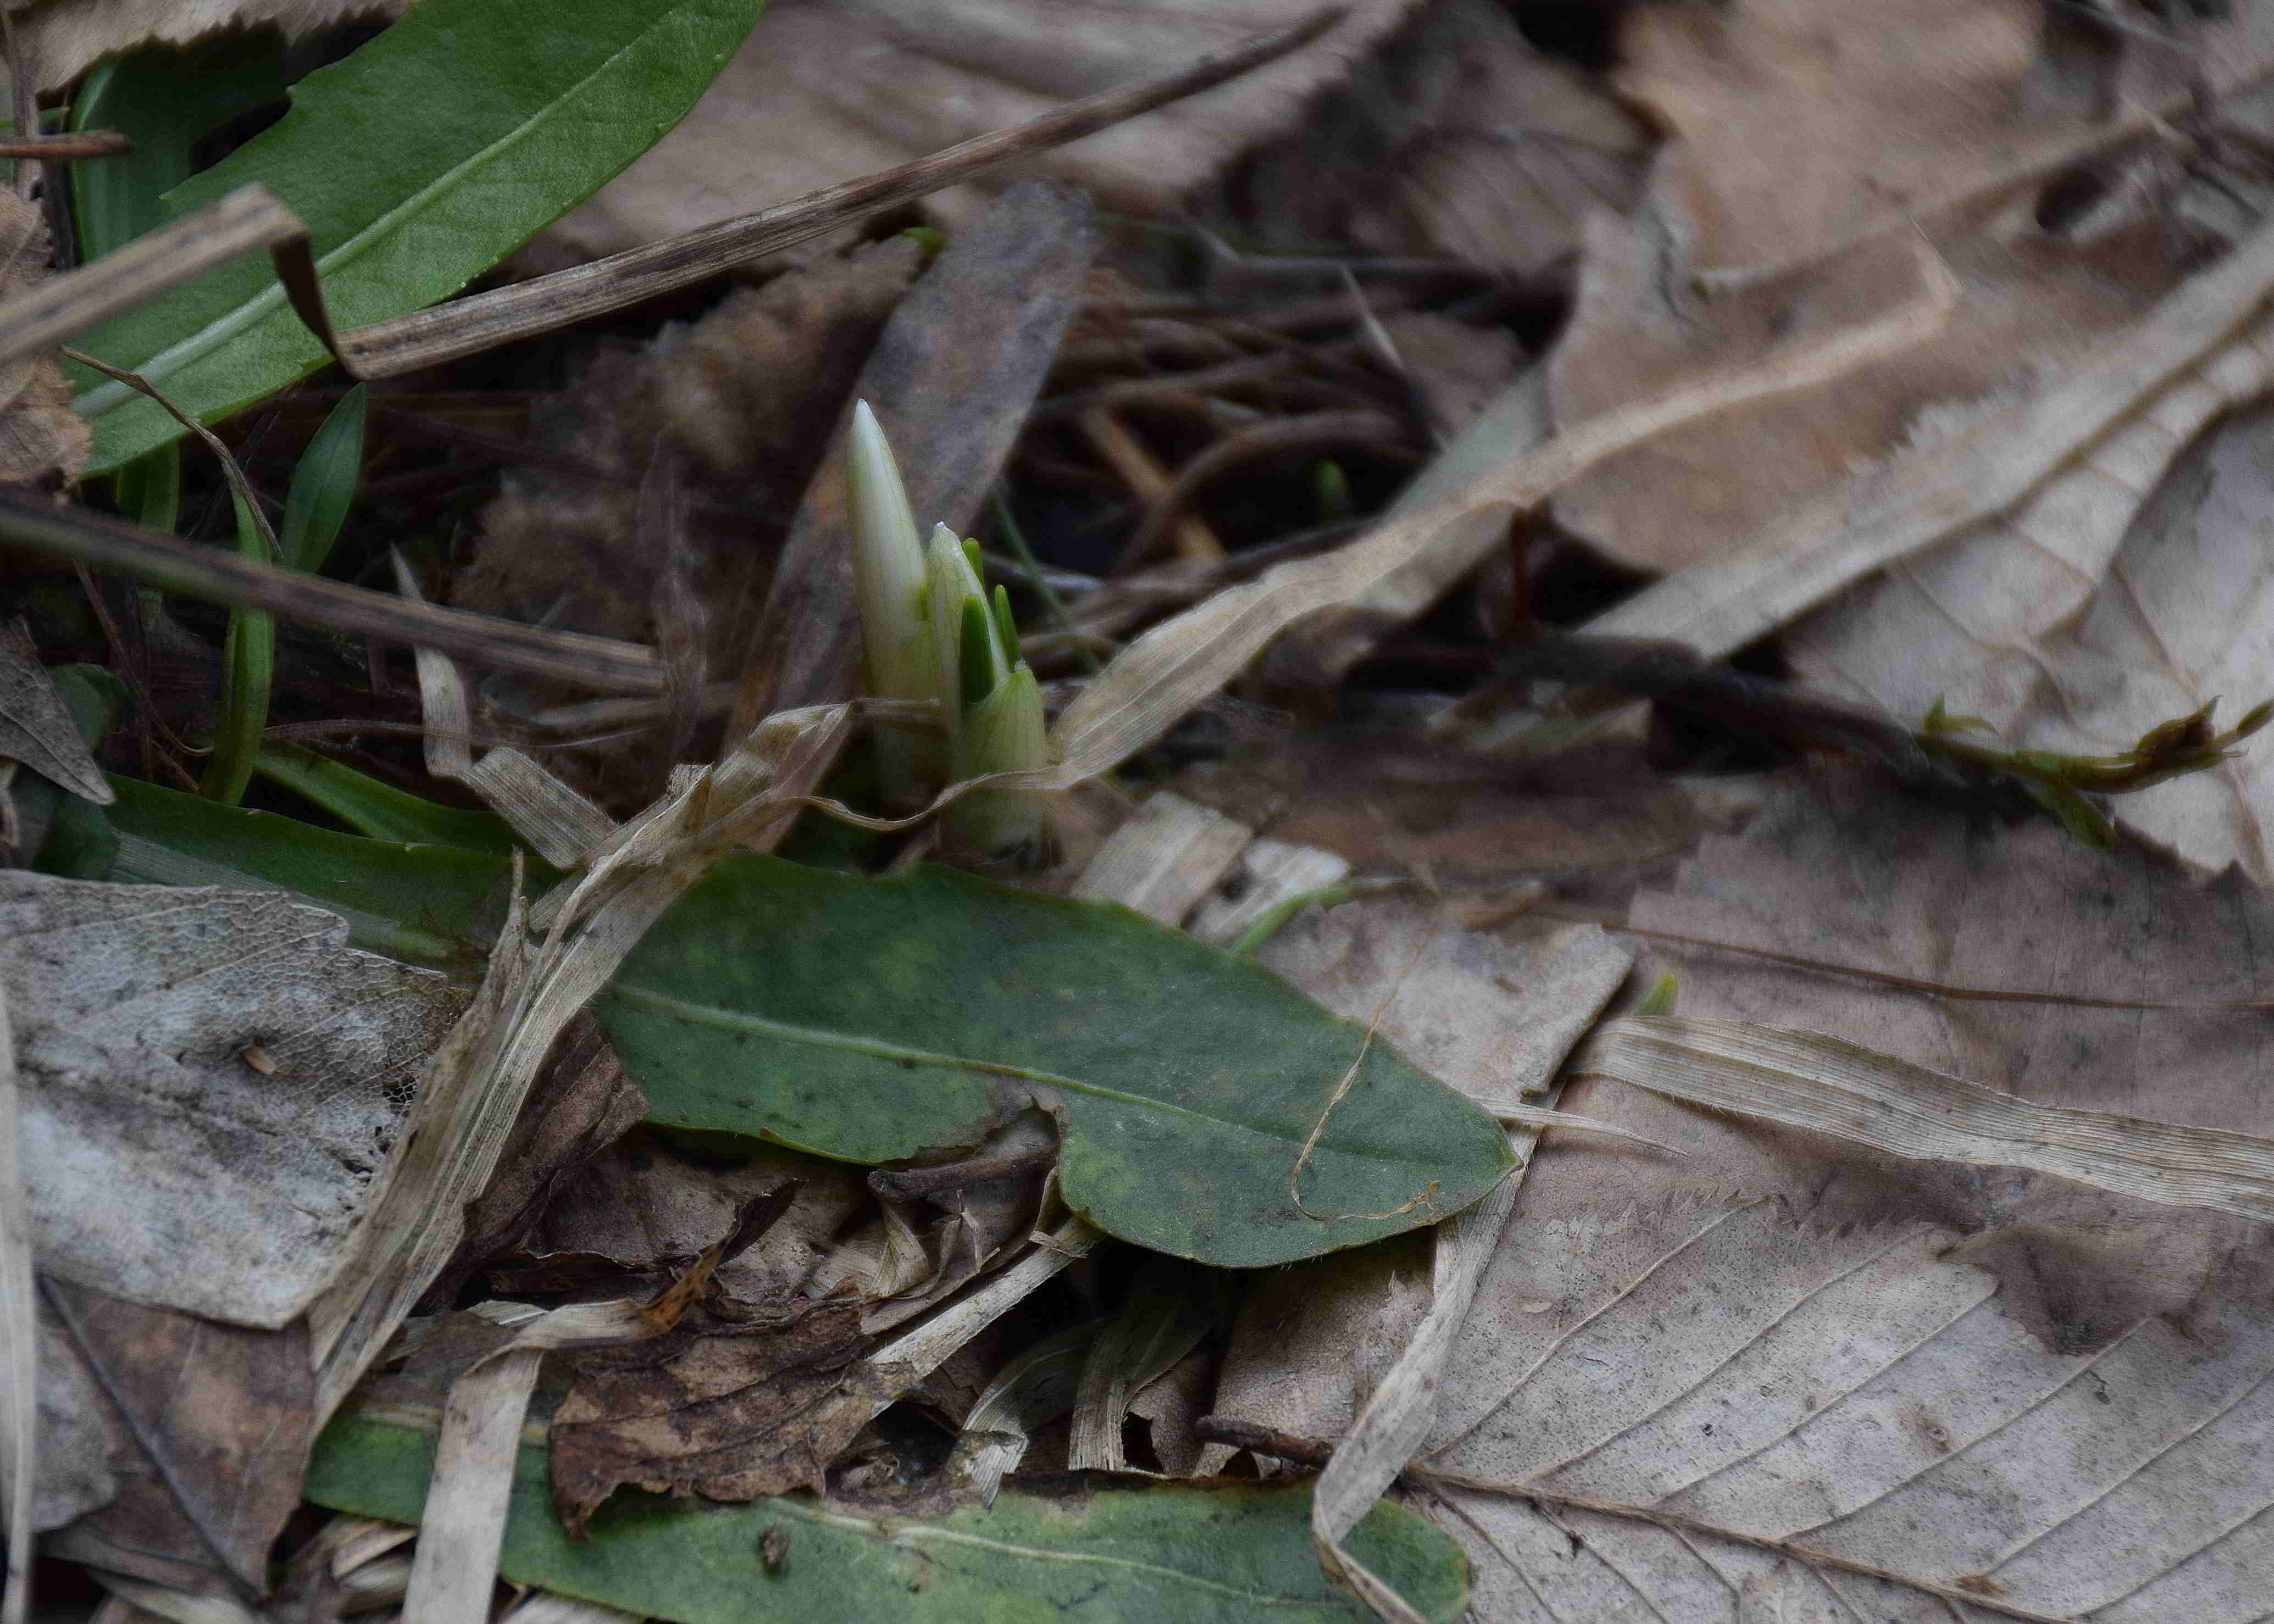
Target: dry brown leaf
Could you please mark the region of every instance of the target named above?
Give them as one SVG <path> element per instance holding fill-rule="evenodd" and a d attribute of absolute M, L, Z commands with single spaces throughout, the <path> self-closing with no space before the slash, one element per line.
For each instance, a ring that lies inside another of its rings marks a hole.
<path fill-rule="evenodd" d="M 1664 389 L 1696 367 L 1723 365 L 1883 302 L 1914 210 L 1966 285 L 1960 310 L 1936 341 L 1823 387 L 1693 426 L 1605 468 L 1558 497 L 1558 517 L 1627 564 L 1662 572 L 1739 550 L 1791 509 L 1901 445 L 1916 414 L 1937 402 L 1969 401 L 2090 354 L 2095 341 L 2170 288 L 2203 244 L 2164 199 L 2140 196 L 2061 235 L 2039 225 L 2032 207 L 2052 174 L 2033 171 L 2047 156 L 2090 139 L 2112 100 L 2064 33 L 2030 0 L 1906 0 L 1897 6 L 1761 0 L 1717 13 L 1644 7 L 1630 15 L 1623 82 L 1675 126 L 1642 218 L 1598 222 L 1589 233 L 1578 309 L 1553 359 L 1557 414 L 1568 421 Z M 2200 46 L 2222 83 L 2242 77 L 2264 54 L 2240 28 Z M 2185 61 L 2181 46 L 2133 49 Z M 2103 77 L 2124 66 L 2112 52 L 2099 65 Z"/>
<path fill-rule="evenodd" d="M 17 49 L 34 69 L 41 91 L 60 90 L 101 58 L 145 44 L 183 44 L 225 28 L 275 27 L 289 39 L 302 39 L 350 18 L 387 18 L 408 9 L 409 0 L 27 0 L 9 7 Z"/>
<path fill-rule="evenodd" d="M 68 409 L 72 390 L 54 354 L 19 357 L 0 366 L 0 485 L 71 481 L 85 465 L 92 448 L 92 432 L 87 423 Z M 43 280 L 49 273 L 50 247 L 45 220 L 37 206 L 10 191 L 0 196 L 0 300 L 21 294 Z"/>
<path fill-rule="evenodd" d="M 1743 551 L 1691 564 L 1589 622 L 1589 629 L 1614 635 L 1673 638 L 1710 656 L 1724 656 L 1870 575 L 1977 526 L 1987 539 L 1987 557 L 1964 560 L 1978 569 L 2014 569 L 2017 553 L 2038 548 L 2050 554 L 2069 601 L 2117 539 L 2142 492 L 2180 444 L 2211 411 L 2262 387 L 2269 368 L 2265 300 L 2274 283 L 2274 230 L 2263 227 L 2218 261 L 2181 284 L 2151 311 L 2075 365 L 2020 393 L 1939 414 L 1915 444 L 1781 517 Z M 2025 583 L 2006 598 L 2049 590 L 2022 565 Z"/>
<path fill-rule="evenodd" d="M 345 922 L 276 894 L 99 884 L 19 873 L 0 876 L 0 925 L 21 1067 L 29 1081 L 25 1132 L 41 1267 L 115 1295 L 242 1325 L 276 1328 L 300 1314 L 341 1267 L 349 1235 L 405 1116 L 419 1066 L 461 1003 L 443 978 L 347 948 Z M 245 1058 L 255 1047 L 272 1063 L 265 1071 Z"/>
<path fill-rule="evenodd" d="M 298 1488 L 317 1428 L 309 1340 L 299 1325 L 274 1332 L 240 1328 L 206 1318 L 132 1304 L 49 1277 L 41 1293 L 49 1330 L 42 1346 L 54 1371 L 71 1362 L 83 1367 L 77 1392 L 93 1405 L 50 1436 L 92 1446 L 112 1480 L 113 1497 L 41 1540 L 42 1553 L 185 1590 L 252 1597 L 266 1591 L 268 1550 L 298 1503 Z M 43 1428 L 49 1403 L 66 1392 L 51 1382 L 42 1397 Z"/>
<path fill-rule="evenodd" d="M 1447 257 L 1520 276 L 1548 275 L 1577 248 L 1579 222 L 1590 210 L 1626 210 L 1638 193 L 1653 138 L 1643 121 L 1613 98 L 1599 77 L 1548 56 L 1525 40 L 1517 13 L 1490 0 L 1431 0 L 1341 86 L 1314 103 L 1299 128 L 1243 161 L 1216 208 L 1263 244 L 1344 243 L 1380 254 Z M 1243 275 L 1239 264 L 1220 262 L 1213 268 L 1229 284 Z"/>
<path fill-rule="evenodd" d="M 1638 928 L 1752 951 L 1725 951 L 1654 939 L 1642 974 L 1677 973 L 1680 1015 L 1811 1030 L 2034 1102 L 2249 1134 L 2265 1133 L 2263 1014 L 2214 1006 L 2270 996 L 2256 945 L 2274 926 L 2264 895 L 2233 874 L 2208 883 L 2130 840 L 2107 853 L 2082 847 L 2048 823 L 2000 829 L 1949 809 L 1859 789 L 1830 799 L 1795 789 L 1773 797 L 1742 837 L 1708 836 L 1670 887 L 1638 895 L 1630 914 Z M 1933 1220 L 1978 1234 L 1971 1255 L 2005 1281 L 2006 1311 L 2068 1346 L 2104 1340 L 2143 1313 L 2176 1311 L 2255 1229 L 2241 1220 L 2206 1211 L 2155 1206 L 2037 1173 L 1907 1161 L 1592 1079 L 1568 1090 L 1565 1108 L 1607 1118 L 1690 1153 L 1679 1165 L 1635 1155 L 1608 1141 L 1558 1136 L 1542 1155 L 1526 1202 L 1547 1217 L 1588 1209 L 1607 1188 L 1644 1203 L 1701 1188 L 1785 1195 L 1827 1222 Z"/>
<path fill-rule="evenodd" d="M 2091 1352 L 2050 1349 L 2000 1309 L 1996 1279 L 1951 1255 L 1957 1236 L 1924 1224 L 1837 1228 L 1793 1222 L 1775 1200 L 1734 1207 L 1687 1202 L 1620 1211 L 1615 1191 L 1599 1189 L 1585 1216 L 1513 1224 L 1454 1358 L 1426 1465 L 1499 1492 L 1451 1491 L 1461 1515 L 1443 1521 L 1479 1562 L 1480 1614 L 1514 1620 L 1637 1615 L 1678 1624 L 1727 1619 L 1736 1598 L 1761 1615 L 1904 1621 L 1978 1616 L 2133 1620 L 2252 1619 L 2263 1606 L 2274 1553 L 2264 1531 L 2274 1482 L 2261 1440 L 2274 1403 L 2274 1321 L 2255 1259 L 2179 1316 L 2142 1318 Z"/>
<path fill-rule="evenodd" d="M 588 1012 L 572 1021 L 535 1085 L 489 1184 L 466 1211 L 466 1231 L 457 1255 L 438 1280 L 435 1291 L 455 1298 L 457 1288 L 476 1267 L 524 1244 L 563 1192 L 577 1187 L 585 1169 L 607 1153 L 646 1116 L 646 1100 L 628 1075 Z"/>
<path fill-rule="evenodd" d="M 655 1342 L 584 1357 L 578 1378 L 554 1416 L 549 1432 L 554 1501 L 572 1532 L 581 1530 L 595 1509 L 620 1486 L 734 1500 L 821 1486 L 823 1471 L 880 1405 L 899 1391 L 896 1372 L 864 1364 L 859 1303 L 851 1297 L 789 1297 L 758 1303 L 721 1303 L 688 1315 L 677 1329 Z"/>
<path fill-rule="evenodd" d="M 721 1285 L 748 1297 L 807 1284 L 847 1224 L 873 1201 L 860 1170 L 771 1146 L 747 1146 L 748 1156 L 727 1163 L 699 1156 L 638 1129 L 580 1169 L 558 1188 L 528 1245 L 529 1258 L 493 1273 L 493 1285 L 505 1294 L 575 1288 L 581 1280 L 607 1278 L 591 1270 L 650 1272 L 697 1254 L 756 1195 L 793 1180 L 800 1186 L 793 1207 L 753 1247 L 721 1266 Z M 577 1259 L 587 1260 L 584 1274 L 563 1273 Z"/>
<path fill-rule="evenodd" d="M 1641 8 L 1627 15 L 1616 85 L 1661 119 L 1671 135 L 1652 180 L 1654 206 L 1682 238 L 1692 272 L 1724 272 L 1808 257 L 1902 209 L 2010 168 L 2039 145 L 2080 133 L 2087 118 L 2059 104 L 2037 71 L 2048 19 L 2033 0 L 1743 0 L 1722 9 Z"/>
<path fill-rule="evenodd" d="M 2274 665 L 2263 545 L 2274 492 L 2265 472 L 2274 424 L 2263 411 L 2216 425 L 2188 444 L 2194 425 L 2255 398 L 2270 376 L 2263 323 L 2236 347 L 2239 361 L 2168 395 L 2074 471 L 2058 477 L 2040 501 L 2063 517 L 2052 552 L 2003 525 L 1983 526 L 1857 587 L 1792 628 L 1795 665 L 1812 680 L 1915 721 L 1939 699 L 1953 714 L 1979 716 L 2015 746 L 2094 754 L 2123 750 L 2150 728 L 2224 695 L 2226 721 L 2274 691 Z M 2255 741 L 2225 764 L 2111 803 L 2120 821 L 2207 869 L 2238 863 L 2263 885 L 2274 878 L 2274 750 Z"/>
<path fill-rule="evenodd" d="M 1063 102 L 1157 72 L 1317 13 L 1316 0 L 1247 0 L 1201 9 L 1163 4 L 994 4 L 975 0 L 806 0 L 770 9 L 689 117 L 622 175 L 554 226 L 523 257 L 531 268 L 550 270 L 651 242 L 875 170 L 1041 113 Z M 1336 80 L 1413 10 L 1414 0 L 1359 0 L 1329 34 L 1242 79 L 1034 162 L 1034 171 L 1078 183 L 1111 207 L 1147 215 L 1175 214 L 1183 198 L 1247 147 L 1295 121 L 1317 89 Z M 968 215 L 976 199 L 951 192 L 926 201 L 949 219 Z"/>
<path fill-rule="evenodd" d="M 1747 549 L 1775 522 L 1868 463 L 1900 448 L 1921 412 L 1947 402 L 1970 402 L 2006 387 L 2025 387 L 2039 370 L 2093 354 L 2092 344 L 2172 286 L 2185 267 L 2152 228 L 2098 244 L 2073 244 L 2020 226 L 1938 242 L 1964 289 L 1950 323 L 1924 344 L 1820 387 L 1687 426 L 1606 465 L 1556 497 L 1557 519 L 1625 566 L 1660 573 Z M 1549 362 L 1558 420 L 1587 417 L 1677 383 L 1696 369 L 1739 361 L 1798 330 L 1840 327 L 1883 306 L 1898 286 L 1910 244 L 1892 237 L 1766 282 L 1675 305 L 1668 300 L 1684 269 L 1649 228 L 1599 215 L 1591 224 L 1575 316 Z"/>

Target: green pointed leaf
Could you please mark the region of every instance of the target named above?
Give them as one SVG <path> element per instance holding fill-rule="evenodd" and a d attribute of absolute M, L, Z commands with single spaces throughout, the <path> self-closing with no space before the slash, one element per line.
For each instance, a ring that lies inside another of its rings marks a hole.
<path fill-rule="evenodd" d="M 300 747 L 280 744 L 263 750 L 254 764 L 260 776 L 305 798 L 359 834 L 376 840 L 448 846 L 508 856 L 516 845 L 508 825 L 493 813 L 441 807 Z"/>
<path fill-rule="evenodd" d="M 1350 1023 L 1332 1017 L 1268 971 L 1116 906 L 1041 896 L 939 868 L 863 879 L 744 856 L 728 861 L 688 893 L 629 957 L 596 1011 L 659 1122 L 755 1134 L 839 1159 L 874 1163 L 975 1140 L 990 1123 L 1031 1099 L 1061 1122 L 1063 1195 L 1103 1229 L 1152 1248 L 1219 1265 L 1254 1267 L 1315 1255 L 1440 1220 L 1486 1193 L 1512 1166 L 1505 1134 L 1491 1116 Z M 1360 1067 L 1301 1169 L 1299 1210 L 1288 1190 L 1299 1155 L 1356 1061 Z"/>
<path fill-rule="evenodd" d="M 764 0 L 425 0 L 370 44 L 295 86 L 290 114 L 230 156 L 165 195 L 165 217 L 175 220 L 251 181 L 267 184 L 307 223 L 334 323 L 350 328 L 416 311 L 453 294 L 624 168 L 676 124 L 742 41 Z M 290 309 L 267 263 L 245 260 L 126 313 L 87 335 L 81 347 L 144 376 L 189 413 L 210 422 L 258 400 L 323 365 L 325 353 Z M 94 472 L 111 469 L 184 432 L 154 402 L 87 374 L 75 408 L 95 421 Z"/>
<path fill-rule="evenodd" d="M 361 481 L 369 389 L 359 383 L 345 394 L 312 439 L 297 468 L 290 488 L 279 538 L 287 565 L 311 573 L 322 568 L 343 527 Z"/>
<path fill-rule="evenodd" d="M 595 1516 L 588 1540 L 571 1540 L 551 1510 L 546 1452 L 527 1447 L 521 1451 L 499 1569 L 510 1581 L 681 1624 L 743 1624 L 784 1619 L 804 1624 L 860 1624 L 917 1617 L 940 1624 L 1049 1620 L 1057 1624 L 1369 1624 L 1373 1615 L 1322 1574 L 1310 1538 L 1307 1485 L 1198 1485 L 1071 1477 L 1005 1489 L 991 1508 L 967 1507 L 929 1521 L 892 1516 L 796 1495 L 734 1506 L 621 1493 Z M 334 1422 L 319 1440 L 305 1494 L 320 1506 L 402 1523 L 418 1522 L 433 1460 L 432 1436 L 410 1425 L 350 1415 Z M 1370 1570 L 1393 1585 L 1433 1624 L 1450 1624 L 1467 1602 L 1467 1563 L 1449 1538 L 1414 1513 L 1387 1502 L 1374 1508 L 1344 1544 Z M 769 1529 L 787 1536 L 785 1560 L 768 1573 L 759 1548 Z"/>
<path fill-rule="evenodd" d="M 1063 1195 L 1103 1229 L 1147 1247 L 1225 1267 L 1261 1267 L 1316 1255 L 1439 1221 L 1488 1192 L 1513 1166 L 1505 1132 L 1481 1109 L 1261 968 L 1118 906 L 1042 896 L 938 868 L 876 878 L 828 873 L 765 856 L 725 861 L 674 906 L 629 958 L 595 1010 L 659 1124 L 759 1136 L 839 1160 L 873 1164 L 978 1139 L 990 1124 L 1032 1101 L 1061 1124 Z M 502 911 L 504 864 L 485 854 L 359 840 L 124 782 L 112 820 L 123 837 L 119 877 L 176 883 L 278 883 L 343 914 L 358 944 L 439 963 Z"/>

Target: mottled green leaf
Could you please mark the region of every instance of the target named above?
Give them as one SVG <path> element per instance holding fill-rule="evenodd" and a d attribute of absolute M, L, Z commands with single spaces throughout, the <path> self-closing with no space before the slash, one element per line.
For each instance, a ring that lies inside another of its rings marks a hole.
<path fill-rule="evenodd" d="M 747 856 L 726 861 L 681 900 L 627 960 L 597 1013 L 659 1122 L 752 1133 L 841 1159 L 873 1163 L 975 1139 L 990 1122 L 1032 1098 L 1059 1116 L 1064 1197 L 1103 1229 L 1157 1250 L 1225 1266 L 1256 1267 L 1314 1255 L 1436 1221 L 1483 1195 L 1512 1166 L 1504 1132 L 1489 1115 L 1261 968 L 1116 906 L 1045 897 L 936 867 L 869 879 Z M 1328 1121 L 1300 1173 L 1300 1209 L 1289 1191 L 1299 1156 L 1323 1114 Z"/>
<path fill-rule="evenodd" d="M 594 1517 L 589 1539 L 572 1541 L 551 1510 L 544 1450 L 526 1447 L 519 1460 L 500 1571 L 514 1582 L 682 1624 L 869 1624 L 899 1619 L 995 1624 L 1367 1624 L 1373 1615 L 1322 1575 L 1310 1538 L 1308 1487 L 1147 1482 L 1082 1477 L 1005 1489 L 990 1509 L 971 1507 L 929 1520 L 885 1515 L 796 1495 L 734 1506 L 621 1493 Z M 433 1459 L 432 1437 L 410 1426 L 349 1415 L 333 1423 L 318 1444 L 305 1494 L 320 1506 L 406 1524 L 418 1521 Z M 1427 1620 L 1449 1624 L 1466 1603 L 1467 1565 L 1452 1541 L 1414 1513 L 1387 1503 L 1375 1509 L 1346 1544 L 1367 1568 L 1396 1586 Z M 769 1529 L 787 1536 L 779 1570 L 767 1572 L 759 1547 Z"/>

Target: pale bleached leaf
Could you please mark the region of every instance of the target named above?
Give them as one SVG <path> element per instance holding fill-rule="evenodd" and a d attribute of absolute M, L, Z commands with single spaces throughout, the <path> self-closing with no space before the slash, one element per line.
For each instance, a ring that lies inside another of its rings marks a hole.
<path fill-rule="evenodd" d="M 2233 1624 L 2261 1617 L 2274 1575 L 2274 1320 L 2225 1301 L 2198 1302 L 2184 1317 L 2149 1316 L 2092 1351 L 2059 1353 L 2000 1311 L 1994 1277 L 1945 1256 L 1959 1237 L 1925 1225 L 1833 1229 L 1792 1222 L 1774 1200 L 1731 1208 L 1686 1205 L 1524 1227 L 1513 1234 L 1457 1352 L 1427 1465 L 1497 1492 L 1460 1493 L 1484 1616 L 1521 1621 L 1631 1615 L 1673 1624 L 1728 1619 L 1747 1590 L 1786 1603 L 1785 1617 L 1883 1621 L 1946 1618 L 1962 1606 L 2040 1620 Z"/>
<path fill-rule="evenodd" d="M 1979 525 L 1998 530 L 1997 548 L 2049 552 L 2052 572 L 2071 568 L 2070 550 L 2112 547 L 2145 489 L 2180 442 L 2219 402 L 2248 397 L 2270 375 L 2263 303 L 2274 280 L 2274 229 L 2263 229 L 2170 294 L 2148 314 L 2044 384 L 1948 417 L 1909 449 L 1855 475 L 1775 523 L 1743 551 L 1680 569 L 1587 625 L 1611 635 L 1674 638 L 1713 657 L 1725 655 L 1866 577 Z M 1923 670 L 1935 669 L 1932 652 L 1912 650 Z"/>
<path fill-rule="evenodd" d="M 2206 1207 L 2264 1222 L 2274 1220 L 2274 1143 L 2260 1137 L 2106 1113 L 2040 1105 L 1825 1035 L 1740 1022 L 1658 1018 L 1617 1019 L 1599 1029 L 1572 1064 L 1580 1074 L 1605 1077 L 1708 1106 L 1828 1134 L 1905 1157 L 2032 1169 L 2145 1200 Z"/>
<path fill-rule="evenodd" d="M 292 1320 L 329 1282 L 410 1103 L 416 1073 L 460 1003 L 443 978 L 347 948 L 344 921 L 275 894 L 99 884 L 20 873 L 0 875 L 0 947 L 25 1086 L 23 1134 L 35 1236 L 42 1265 L 114 1296 L 267 1329 Z"/>
<path fill-rule="evenodd" d="M 2205 429 L 2214 418 L 2258 398 L 2273 372 L 2266 355 L 2274 326 L 2262 320 L 2046 488 L 2009 521 L 1977 527 L 1929 554 L 1857 587 L 1791 629 L 1796 666 L 1811 680 L 1916 720 L 1939 699 L 1952 713 L 1979 716 L 2014 746 L 2075 753 L 2120 752 L 2152 727 L 2223 696 L 2227 723 L 2274 691 L 2274 613 L 2263 548 L 2274 488 L 2264 470 L 2274 424 L 2263 411 Z M 2111 803 L 2117 819 L 2207 869 L 2237 863 L 2263 884 L 2274 878 L 2274 750 L 2259 742 L 2216 771 L 2191 775 Z"/>

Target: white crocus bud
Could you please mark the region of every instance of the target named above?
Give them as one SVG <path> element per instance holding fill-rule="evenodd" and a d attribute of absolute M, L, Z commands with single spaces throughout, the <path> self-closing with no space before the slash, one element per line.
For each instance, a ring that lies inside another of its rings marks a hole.
<path fill-rule="evenodd" d="M 872 696 L 918 702 L 937 696 L 937 662 L 925 598 L 926 564 L 909 503 L 894 457 L 872 410 L 863 400 L 855 406 L 849 437 L 849 514 L 854 548 L 855 597 L 862 621 L 867 690 Z M 921 804 L 937 786 L 945 771 L 945 756 L 932 739 L 887 727 L 877 735 L 877 760 L 886 801 L 895 804 Z"/>

